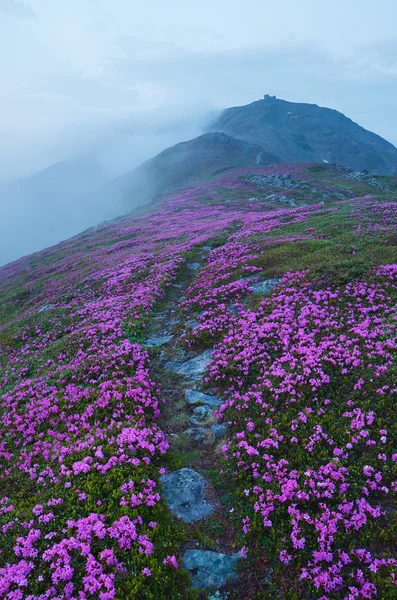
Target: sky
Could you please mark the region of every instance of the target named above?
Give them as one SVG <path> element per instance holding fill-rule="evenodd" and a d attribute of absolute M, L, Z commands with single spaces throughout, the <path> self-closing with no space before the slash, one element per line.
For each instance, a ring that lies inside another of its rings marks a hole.
<path fill-rule="evenodd" d="M 310 102 L 340 110 L 361 124 L 397 144 L 397 33 L 397 3 L 393 0 L 335 0 L 331 3 L 308 0 L 204 0 L 195 3 L 184 0 L 77 0 L 0 0 L 0 68 L 2 79 L 0 89 L 0 180 L 29 173 L 76 153 L 95 147 L 111 170 L 123 171 L 161 148 L 199 130 L 207 112 L 251 102 L 267 93 L 292 101 Z"/>
<path fill-rule="evenodd" d="M 212 117 L 223 108 L 250 103 L 267 93 L 291 101 L 313 103 L 338 110 L 397 145 L 397 1 L 389 0 L 335 0 L 331 3 L 309 0 L 144 0 L 0 0 L 0 264 L 55 243 L 108 216 L 94 213 L 81 202 L 81 190 L 95 189 L 106 179 L 120 175 L 169 146 L 201 134 Z M 42 180 L 20 179 L 64 160 L 72 161 L 65 171 L 56 167 L 43 189 Z M 6 187 L 11 179 L 18 182 L 17 188 Z M 75 204 L 70 202 L 71 188 L 74 192 Z"/>

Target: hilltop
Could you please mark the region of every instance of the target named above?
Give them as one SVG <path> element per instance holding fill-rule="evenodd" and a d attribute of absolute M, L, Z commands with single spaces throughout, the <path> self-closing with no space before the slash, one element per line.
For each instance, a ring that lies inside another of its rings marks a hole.
<path fill-rule="evenodd" d="M 366 170 L 375 174 L 397 174 L 397 148 L 379 136 L 366 130 L 338 111 L 312 104 L 290 102 L 266 95 L 263 100 L 256 101 L 248 105 L 225 109 L 210 127 L 211 131 L 220 131 L 242 140 L 262 146 L 267 151 L 275 154 L 284 162 L 301 162 L 336 163 L 357 171 Z"/>

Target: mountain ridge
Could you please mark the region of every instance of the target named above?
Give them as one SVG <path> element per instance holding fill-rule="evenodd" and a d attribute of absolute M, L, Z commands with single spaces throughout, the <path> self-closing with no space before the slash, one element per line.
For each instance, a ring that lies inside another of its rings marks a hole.
<path fill-rule="evenodd" d="M 331 162 L 358 170 L 366 170 L 381 175 L 397 173 L 397 148 L 379 135 L 367 130 L 339 111 L 315 104 L 292 102 L 265 95 L 264 99 L 255 101 L 247 105 L 224 109 L 219 116 L 208 128 L 212 131 L 220 131 L 237 138 L 261 145 L 268 151 L 275 153 L 284 162 Z"/>

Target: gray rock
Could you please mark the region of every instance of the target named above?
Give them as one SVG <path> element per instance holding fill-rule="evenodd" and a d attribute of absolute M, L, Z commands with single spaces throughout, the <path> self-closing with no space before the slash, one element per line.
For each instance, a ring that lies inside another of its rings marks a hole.
<path fill-rule="evenodd" d="M 199 426 L 213 416 L 213 412 L 211 409 L 208 405 L 203 405 L 195 408 L 193 412 L 193 416 L 189 419 L 191 424 L 194 425 Z"/>
<path fill-rule="evenodd" d="M 210 364 L 212 351 L 211 350 L 207 350 L 199 355 L 187 361 L 182 363 L 177 361 L 170 361 L 165 364 L 165 368 L 185 377 L 193 381 L 200 379 L 204 373 L 207 366 Z"/>
<path fill-rule="evenodd" d="M 191 469 L 183 468 L 168 475 L 164 475 L 160 478 L 164 496 L 168 506 L 173 514 L 180 518 L 185 522 L 197 521 L 206 517 L 213 512 L 214 506 L 204 503 L 204 491 L 206 487 L 206 482 L 203 476 Z"/>
<path fill-rule="evenodd" d="M 239 281 L 244 282 L 248 282 L 257 281 L 259 276 L 255 274 L 252 275 L 243 277 L 241 277 Z"/>
<path fill-rule="evenodd" d="M 237 316 L 239 313 L 237 308 L 235 304 L 230 304 L 229 306 L 229 310 L 232 314 Z"/>
<path fill-rule="evenodd" d="M 187 389 L 185 395 L 185 399 L 187 403 L 191 405 L 200 404 L 204 404 L 209 406 L 216 407 L 221 406 L 224 402 L 217 397 L 218 396 L 210 395 L 191 389 Z"/>
<path fill-rule="evenodd" d="M 198 321 L 194 319 L 189 319 L 191 320 L 186 321 L 185 326 L 188 329 L 195 329 L 200 324 L 199 321 Z"/>
<path fill-rule="evenodd" d="M 261 281 L 255 284 L 253 284 L 252 289 L 252 293 L 257 294 L 266 294 L 271 292 L 274 288 L 281 280 L 282 279 L 276 278 L 271 278 L 273 279 L 269 279 Z"/>
<path fill-rule="evenodd" d="M 165 321 L 165 326 L 170 327 L 172 327 L 180 323 L 180 319 L 176 319 L 175 318 Z"/>
<path fill-rule="evenodd" d="M 228 555 L 211 551 L 197 550 L 186 550 L 182 557 L 182 563 L 184 568 L 192 573 L 192 586 L 197 589 L 221 588 L 229 581 L 233 581 L 237 579 L 237 574 L 235 570 L 238 561 L 241 556 L 239 552 L 230 556 Z"/>
<path fill-rule="evenodd" d="M 53 304 L 47 304 L 40 308 L 38 312 L 40 313 L 45 312 L 54 308 L 55 308 L 55 305 Z"/>
<path fill-rule="evenodd" d="M 188 263 L 187 266 L 190 270 L 195 271 L 199 270 L 201 267 L 202 266 L 198 263 Z"/>
<path fill-rule="evenodd" d="M 183 433 L 189 436 L 193 441 L 198 442 L 202 442 L 206 445 L 210 445 L 215 442 L 215 436 L 210 429 L 203 427 L 196 427 L 185 430 Z"/>
<path fill-rule="evenodd" d="M 166 336 L 161 336 L 148 338 L 145 342 L 146 346 L 152 347 L 161 346 L 168 343 L 172 340 L 172 336 L 170 335 L 164 335 Z"/>
<path fill-rule="evenodd" d="M 211 430 L 213 434 L 214 434 L 216 438 L 221 437 L 223 437 L 226 433 L 227 428 L 226 424 L 222 423 L 218 424 L 216 424 L 211 426 Z"/>

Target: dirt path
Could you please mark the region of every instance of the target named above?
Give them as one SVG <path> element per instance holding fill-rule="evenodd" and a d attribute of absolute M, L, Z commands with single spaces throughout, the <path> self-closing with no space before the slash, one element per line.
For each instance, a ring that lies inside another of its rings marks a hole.
<path fill-rule="evenodd" d="M 236 532 L 231 522 L 229 511 L 224 504 L 224 490 L 217 484 L 217 476 L 221 468 L 221 453 L 220 448 L 224 441 L 217 429 L 217 436 L 212 428 L 217 422 L 213 414 L 213 407 L 206 407 L 199 409 L 199 413 L 206 413 L 204 421 L 194 424 L 190 420 L 197 415 L 197 405 L 189 405 L 185 398 L 187 389 L 201 391 L 202 375 L 193 382 L 187 377 L 179 374 L 169 368 L 170 364 L 185 364 L 190 360 L 197 357 L 197 353 L 184 348 L 181 343 L 181 335 L 193 325 L 191 317 L 183 315 L 178 311 L 178 304 L 183 300 L 185 292 L 207 259 L 210 250 L 199 249 L 193 255 L 190 261 L 182 270 L 177 282 L 169 286 L 166 296 L 156 308 L 147 327 L 147 341 L 150 351 L 153 378 L 159 384 L 166 402 L 159 423 L 166 435 L 170 444 L 170 450 L 168 456 L 169 472 L 184 468 L 192 469 L 204 477 L 206 482 L 203 502 L 213 506 L 213 512 L 208 516 L 192 523 L 186 523 L 189 540 L 181 552 L 187 549 L 201 549 L 231 555 L 238 550 Z M 207 593 L 203 592 L 203 598 L 208 598 Z"/>

